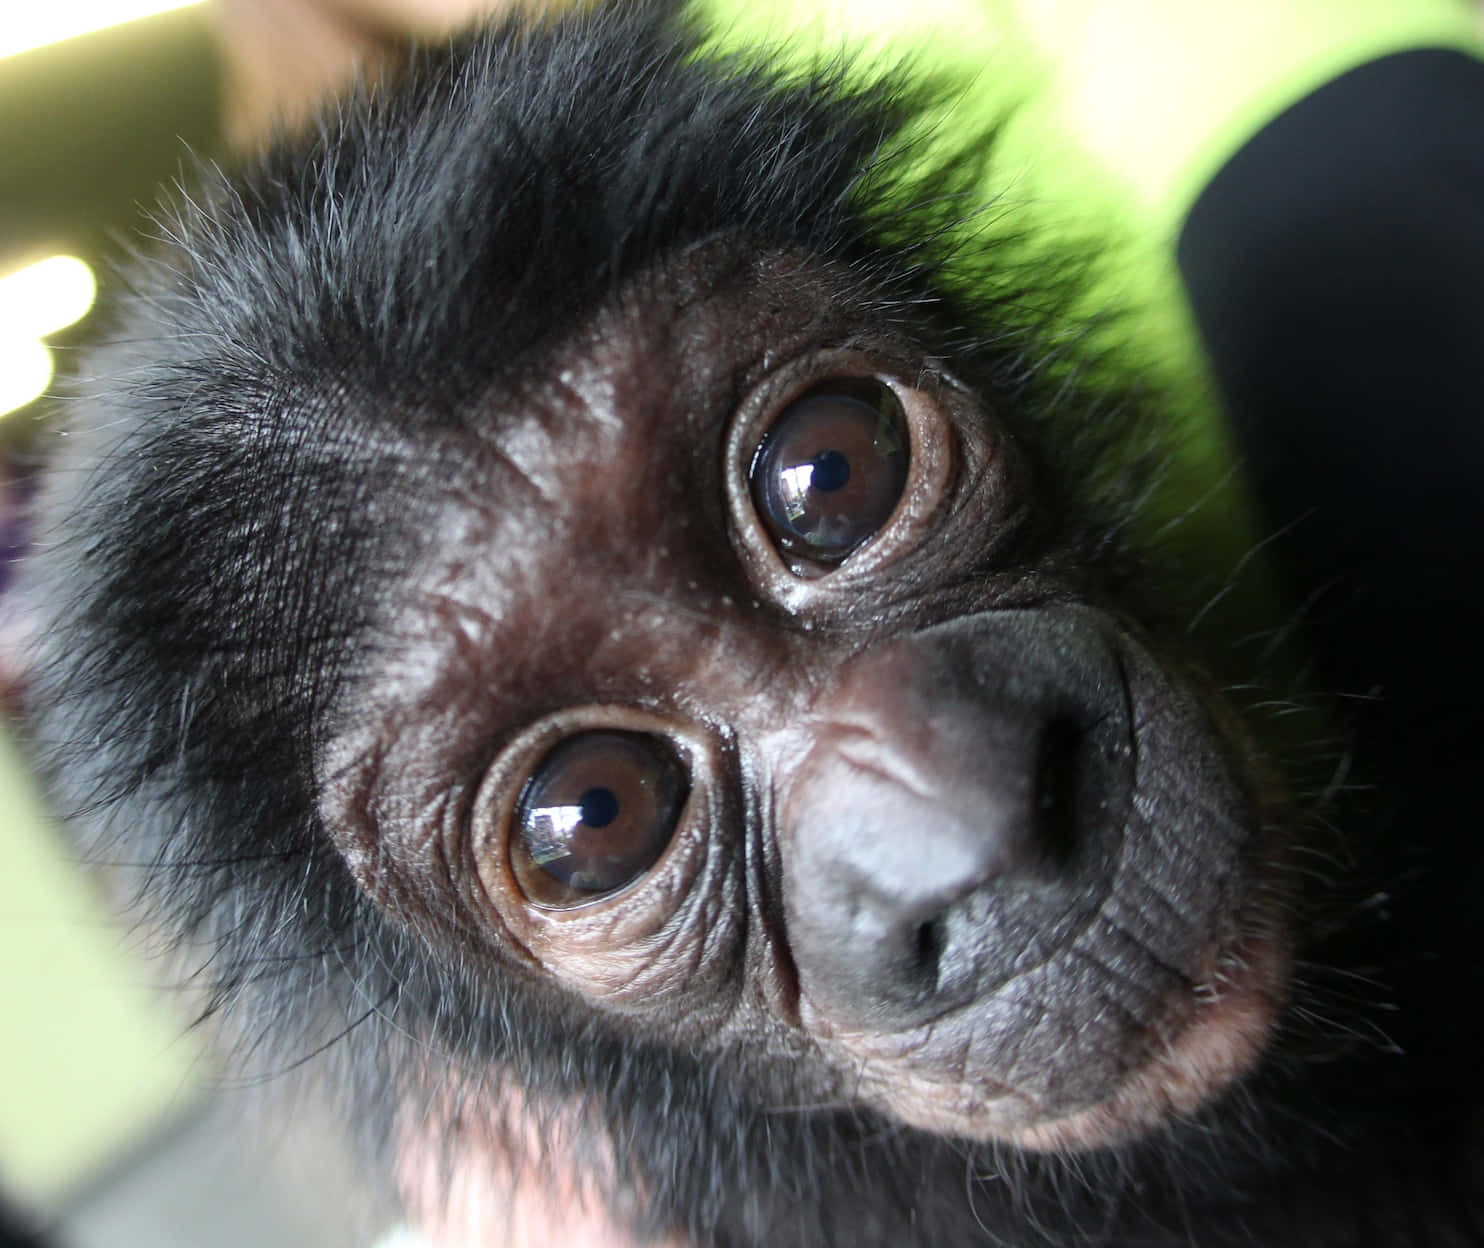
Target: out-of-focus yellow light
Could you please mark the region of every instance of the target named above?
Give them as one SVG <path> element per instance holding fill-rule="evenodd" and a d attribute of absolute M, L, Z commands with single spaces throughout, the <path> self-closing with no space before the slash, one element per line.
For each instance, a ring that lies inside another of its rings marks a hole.
<path fill-rule="evenodd" d="M 10 339 L 0 338 L 0 416 L 21 407 L 37 398 L 45 391 L 53 376 L 53 363 L 51 353 L 40 340 Z"/>
<path fill-rule="evenodd" d="M 13 0 L 3 6 L 5 11 L 0 23 L 0 58 L 111 26 L 199 3 L 199 0 L 48 0 L 44 3 L 31 3 L 27 0 Z"/>
<path fill-rule="evenodd" d="M 76 256 L 56 255 L 39 261 L 0 279 L 0 339 L 15 338 L 40 339 L 80 320 L 92 306 L 96 293 L 96 280 L 90 267 Z"/>
<path fill-rule="evenodd" d="M 50 352 L 41 339 L 81 319 L 91 307 L 96 294 L 96 280 L 90 267 L 79 259 L 66 255 L 49 257 L 0 279 L 0 416 L 39 397 L 50 382 L 54 368 Z"/>

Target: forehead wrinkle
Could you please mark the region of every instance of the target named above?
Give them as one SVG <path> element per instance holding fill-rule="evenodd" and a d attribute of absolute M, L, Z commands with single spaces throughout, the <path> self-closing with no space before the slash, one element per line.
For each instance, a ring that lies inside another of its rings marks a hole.
<path fill-rule="evenodd" d="M 737 399 L 735 376 L 759 366 L 762 346 L 741 341 L 736 333 L 738 313 L 748 320 L 765 314 L 777 297 L 754 264 L 739 267 L 735 254 L 712 239 L 667 257 L 656 269 L 636 276 L 557 338 L 525 354 L 503 373 L 498 400 L 485 401 L 486 416 L 471 422 L 471 431 L 482 444 L 499 445 L 528 435 L 532 426 L 544 429 L 553 439 L 573 437 L 579 445 L 597 434 L 641 438 L 647 447 L 660 441 L 654 428 L 661 416 L 682 422 L 692 440 L 721 432 Z"/>
<path fill-rule="evenodd" d="M 481 631 L 502 632 L 512 618 L 557 607 L 565 617 L 573 614 L 570 592 L 552 593 L 552 576 L 566 581 L 579 569 L 653 588 L 653 553 L 636 524 L 624 522 L 638 510 L 629 495 L 645 492 L 644 480 L 627 480 L 598 491 L 564 480 L 565 469 L 585 473 L 595 464 L 608 465 L 617 458 L 610 438 L 558 437 L 536 420 L 522 420 L 512 436 L 482 445 L 478 464 L 444 487 L 444 500 L 429 540 L 417 597 L 468 618 L 483 620 Z"/>
<path fill-rule="evenodd" d="M 612 464 L 625 452 L 641 451 L 636 462 L 652 462 L 654 403 L 643 400 L 646 367 L 657 353 L 653 344 L 635 340 L 647 335 L 604 317 L 548 355 L 542 375 L 486 401 L 487 416 L 474 426 L 477 448 L 472 459 L 473 474 L 505 467 L 522 482 L 525 493 L 562 508 L 568 499 L 559 486 L 564 470 L 582 462 Z"/>
<path fill-rule="evenodd" d="M 459 500 L 459 507 L 490 508 L 492 497 L 500 497 L 499 509 L 504 512 L 513 506 L 529 507 L 541 504 L 555 509 L 561 501 L 560 492 L 549 478 L 529 463 L 517 439 L 505 439 L 487 444 L 479 478 L 463 491 Z M 505 497 L 503 486 L 510 486 L 511 498 Z M 499 479 L 491 482 L 484 473 Z"/>
<path fill-rule="evenodd" d="M 562 694 L 538 669 L 552 666 L 571 679 L 635 676 L 638 664 L 662 679 L 683 702 L 699 679 L 731 703 L 774 671 L 775 647 L 740 644 L 745 588 L 717 559 L 717 543 L 727 542 L 720 491 L 725 429 L 736 404 L 736 374 L 758 367 L 754 334 L 727 337 L 706 306 L 713 301 L 733 315 L 767 312 L 776 296 L 756 275 L 700 264 L 698 273 L 651 274 L 489 390 L 479 413 L 462 427 L 437 532 L 430 537 L 419 594 L 425 604 L 422 627 L 440 616 L 448 630 L 446 664 L 483 669 L 483 684 L 543 704 Z"/>

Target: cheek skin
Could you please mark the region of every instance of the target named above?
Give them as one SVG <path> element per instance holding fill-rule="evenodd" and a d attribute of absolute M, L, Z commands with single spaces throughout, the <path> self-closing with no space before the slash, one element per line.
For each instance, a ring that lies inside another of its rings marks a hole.
<path fill-rule="evenodd" d="M 1269 1043 L 1283 1002 L 1281 985 L 1288 979 L 1288 954 L 1275 942 L 1264 944 L 1253 941 L 1243 950 L 1244 970 L 1241 980 L 1202 1004 L 1192 1025 L 1176 1040 L 1165 1047 L 1107 1103 L 1057 1121 L 1027 1129 L 1011 1142 L 1035 1151 L 1075 1151 L 1116 1143 L 1167 1122 L 1191 1116 L 1215 1094 L 1253 1068 Z"/>
<path fill-rule="evenodd" d="M 449 1145 L 450 1132 L 436 1114 L 402 1133 L 398 1149 L 397 1182 L 404 1203 L 428 1248 L 531 1248 L 536 1244 L 555 1248 L 691 1248 L 679 1237 L 656 1240 L 635 1238 L 608 1208 L 604 1193 L 594 1174 L 594 1126 L 576 1106 L 537 1110 L 525 1106 L 517 1089 L 505 1095 L 504 1122 L 493 1130 L 467 1121 L 457 1129 L 457 1143 Z"/>
<path fill-rule="evenodd" d="M 1290 960 L 1282 935 L 1263 912 L 1234 948 L 1221 954 L 1201 981 L 1191 1017 L 1170 1037 L 1160 1043 L 1105 1101 L 1056 1118 L 1042 1115 L 1034 1101 L 1007 1085 L 961 1084 L 925 1076 L 905 1065 L 874 1070 L 862 1062 L 862 1087 L 875 1086 L 880 1104 L 893 1116 L 929 1132 L 996 1140 L 1035 1152 L 1072 1153 L 1114 1146 L 1192 1115 L 1253 1068 L 1270 1043 L 1283 1004 Z"/>

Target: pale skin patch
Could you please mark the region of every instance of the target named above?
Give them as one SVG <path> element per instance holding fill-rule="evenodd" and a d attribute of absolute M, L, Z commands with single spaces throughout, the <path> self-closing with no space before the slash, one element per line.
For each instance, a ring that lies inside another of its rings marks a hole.
<path fill-rule="evenodd" d="M 675 1237 L 656 1240 L 635 1238 L 611 1213 L 592 1159 L 606 1151 L 577 1107 L 527 1112 L 516 1089 L 503 1097 L 507 1122 L 494 1130 L 463 1122 L 458 1129 L 456 1147 L 450 1148 L 447 1131 L 436 1115 L 403 1133 L 395 1175 L 403 1200 L 418 1229 L 421 1248 L 530 1248 L 533 1244 L 559 1248 L 688 1248 L 687 1241 Z"/>

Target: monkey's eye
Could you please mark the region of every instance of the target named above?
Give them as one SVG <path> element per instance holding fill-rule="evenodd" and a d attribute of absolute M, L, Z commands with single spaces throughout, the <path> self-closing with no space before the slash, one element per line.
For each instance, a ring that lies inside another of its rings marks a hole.
<path fill-rule="evenodd" d="M 511 854 L 514 872 L 525 894 L 539 905 L 564 908 L 585 904 L 631 884 L 655 863 L 670 842 L 688 790 L 687 774 L 671 748 L 657 736 L 615 732 L 587 732 L 564 741 L 546 755 L 527 782 L 518 804 Z"/>
<path fill-rule="evenodd" d="M 908 480 L 909 438 L 901 405 L 888 387 L 871 379 L 841 379 L 812 390 L 786 407 L 766 434 L 753 459 L 749 474 L 754 506 L 782 551 L 822 563 L 839 563 L 879 530 L 896 508 Z"/>

